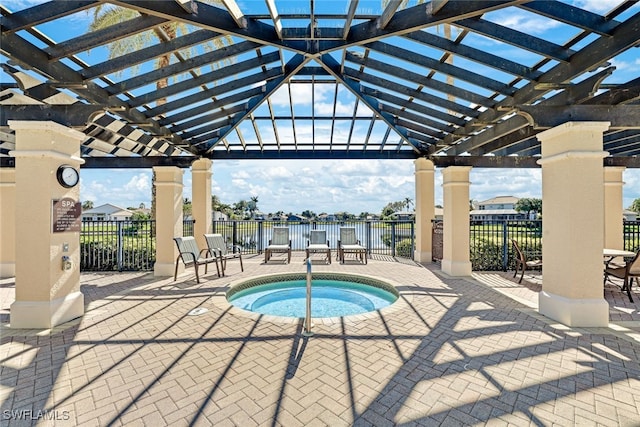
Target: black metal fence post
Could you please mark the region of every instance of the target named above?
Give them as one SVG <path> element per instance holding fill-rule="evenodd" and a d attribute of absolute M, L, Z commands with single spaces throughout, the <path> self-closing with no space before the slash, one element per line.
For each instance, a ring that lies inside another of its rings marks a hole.
<path fill-rule="evenodd" d="M 123 232 L 122 221 L 116 221 L 117 235 L 117 241 L 116 245 L 117 251 L 117 267 L 120 272 L 123 270 Z"/>
<path fill-rule="evenodd" d="M 509 247 L 508 240 L 508 224 L 506 220 L 502 222 L 503 231 L 502 229 L 502 240 L 503 246 L 502 244 L 503 259 L 502 261 L 503 271 L 507 271 L 508 265 L 508 251 Z"/>
<path fill-rule="evenodd" d="M 391 241 L 392 257 L 396 257 L 396 223 L 395 221 L 391 223 Z"/>
<path fill-rule="evenodd" d="M 234 246 L 238 244 L 237 233 L 237 221 L 234 220 L 232 224 L 232 245 L 234 245 Z"/>

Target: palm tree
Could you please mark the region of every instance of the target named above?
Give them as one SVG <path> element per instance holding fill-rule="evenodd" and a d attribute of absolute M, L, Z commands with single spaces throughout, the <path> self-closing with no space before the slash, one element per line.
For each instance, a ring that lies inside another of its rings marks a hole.
<path fill-rule="evenodd" d="M 404 199 L 404 204 L 406 207 L 407 211 L 409 211 L 412 204 L 413 204 L 413 200 L 410 198 L 408 197 Z"/>
<path fill-rule="evenodd" d="M 84 201 L 81 206 L 82 206 L 82 210 L 86 210 L 93 209 L 94 205 L 93 201 L 89 200 L 85 201 Z"/>
<path fill-rule="evenodd" d="M 254 214 L 258 209 L 257 206 L 258 200 L 258 196 L 252 196 L 249 201 L 247 207 L 251 216 L 252 218 Z"/>
<path fill-rule="evenodd" d="M 234 203 L 233 207 L 234 213 L 242 218 L 243 218 L 245 213 L 248 209 L 248 202 L 245 200 L 241 200 L 235 203 Z"/>

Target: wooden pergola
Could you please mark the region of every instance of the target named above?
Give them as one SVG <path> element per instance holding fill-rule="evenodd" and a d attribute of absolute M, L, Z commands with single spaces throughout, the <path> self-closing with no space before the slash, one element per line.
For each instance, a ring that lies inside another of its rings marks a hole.
<path fill-rule="evenodd" d="M 623 82 L 613 60 L 636 50 L 640 42 L 640 13 L 635 1 L 623 1 L 607 14 L 597 14 L 561 1 L 474 1 L 436 0 L 419 4 L 394 0 L 388 2 L 342 1 L 296 3 L 296 7 L 273 0 L 245 3 L 252 6 L 244 11 L 234 0 L 225 0 L 211 4 L 187 0 L 163 1 L 52 1 L 18 11 L 2 6 L 1 35 L 2 70 L 16 81 L 1 85 L 0 156 L 3 166 L 11 166 L 14 138 L 6 123 L 10 120 L 51 120 L 81 131 L 87 136 L 82 143 L 83 167 L 148 167 L 156 165 L 189 166 L 194 159 L 386 159 L 427 157 L 438 166 L 465 165 L 480 167 L 535 167 L 541 151 L 537 133 L 568 121 L 606 121 L 612 124 L 604 135 L 605 165 L 640 167 L 640 68 L 638 64 Z M 91 14 L 97 6 L 126 8 L 138 12 L 132 20 L 60 40 L 46 34 L 57 24 L 63 25 L 78 14 Z M 329 112 L 314 108 L 300 110 L 292 96 L 297 85 L 312 85 L 311 95 L 320 87 L 333 97 L 333 110 Z M 126 37 L 138 34 L 152 34 L 157 41 L 109 60 L 94 52 Z M 500 18 L 517 14 L 561 31 L 567 39 L 537 36 L 500 23 Z M 270 98 L 281 89 L 289 96 L 288 113 L 274 107 Z M 173 21 L 187 24 L 190 31 L 171 36 L 167 31 Z M 154 65 L 161 56 L 170 56 L 170 65 L 160 69 Z M 157 82 L 172 78 L 171 84 L 158 89 Z M 225 46 L 211 50 L 212 40 L 220 41 Z M 134 75 L 124 72 L 136 67 L 141 71 Z M 338 106 L 341 96 L 351 104 Z"/>

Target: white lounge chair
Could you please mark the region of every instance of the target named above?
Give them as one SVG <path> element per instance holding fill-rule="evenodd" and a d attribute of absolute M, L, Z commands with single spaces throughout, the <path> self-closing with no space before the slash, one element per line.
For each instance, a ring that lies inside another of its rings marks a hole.
<path fill-rule="evenodd" d="M 326 237 L 326 230 L 311 230 L 309 238 L 306 249 L 306 256 L 305 260 L 309 258 L 311 253 L 320 252 L 326 254 L 327 263 L 330 264 L 331 262 L 331 252 L 329 242 Z"/>
<path fill-rule="evenodd" d="M 290 263 L 291 257 L 291 241 L 289 237 L 289 227 L 273 227 L 273 237 L 269 240 L 269 244 L 265 250 L 265 263 L 269 261 L 273 253 L 288 253 L 287 262 Z"/>
<path fill-rule="evenodd" d="M 355 228 L 351 227 L 340 227 L 340 238 L 338 241 L 338 247 L 337 256 L 341 263 L 344 263 L 345 253 L 353 253 L 365 264 L 367 264 L 367 248 L 361 244 L 360 240 L 357 240 Z"/>

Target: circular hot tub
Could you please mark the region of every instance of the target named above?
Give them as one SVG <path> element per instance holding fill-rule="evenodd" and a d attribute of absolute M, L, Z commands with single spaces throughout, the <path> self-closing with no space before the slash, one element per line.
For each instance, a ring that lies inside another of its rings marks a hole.
<path fill-rule="evenodd" d="M 311 318 L 340 317 L 376 311 L 389 306 L 397 300 L 399 295 L 395 287 L 381 280 L 358 275 L 335 273 L 313 273 L 311 297 Z M 227 294 L 227 299 L 233 306 L 256 313 L 285 317 L 304 318 L 306 307 L 306 275 L 297 273 L 265 276 L 248 280 L 233 287 Z"/>

